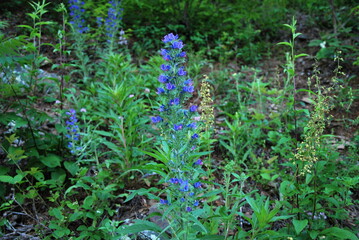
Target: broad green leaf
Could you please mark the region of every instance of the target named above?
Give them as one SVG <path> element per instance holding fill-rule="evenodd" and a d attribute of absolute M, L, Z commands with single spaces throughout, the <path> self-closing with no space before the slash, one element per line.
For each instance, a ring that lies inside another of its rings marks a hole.
<path fill-rule="evenodd" d="M 64 215 L 63 217 L 61 210 L 60 212 L 60 209 L 56 208 L 54 208 L 50 210 L 49 213 L 50 215 L 55 217 L 59 220 L 62 221 L 64 219 Z"/>
<path fill-rule="evenodd" d="M 83 204 L 82 207 L 86 209 L 92 209 L 92 205 L 93 205 L 95 199 L 94 196 L 87 196 L 85 199 Z"/>
<path fill-rule="evenodd" d="M 75 176 L 79 169 L 79 167 L 76 162 L 73 162 L 65 161 L 64 165 L 67 171 L 68 170 L 72 176 Z"/>
<path fill-rule="evenodd" d="M 330 235 L 335 237 L 338 239 L 343 239 L 348 240 L 346 239 L 353 240 L 358 240 L 358 238 L 354 233 L 347 230 L 342 229 L 337 227 L 332 227 L 327 229 L 326 229 L 321 232 L 320 235 Z"/>
<path fill-rule="evenodd" d="M 10 176 L 0 176 L 0 182 L 4 182 L 14 184 L 14 178 Z"/>
<path fill-rule="evenodd" d="M 162 230 L 158 225 L 152 222 L 147 221 L 143 220 L 136 220 L 134 224 L 130 226 L 125 227 L 122 231 L 121 229 L 121 234 L 131 234 L 147 230 L 151 230 L 155 232 L 161 232 Z"/>
<path fill-rule="evenodd" d="M 42 156 L 41 155 L 40 160 L 44 165 L 48 167 L 53 168 L 60 166 L 61 166 L 61 158 L 58 156 L 54 154 L 50 154 L 46 156 Z"/>
<path fill-rule="evenodd" d="M 225 239 L 225 237 L 220 235 L 206 235 L 208 236 L 204 236 L 200 238 L 197 239 L 201 240 L 221 240 Z"/>
<path fill-rule="evenodd" d="M 297 235 L 299 235 L 308 224 L 308 220 L 307 219 L 303 220 L 299 220 L 293 219 L 293 224 Z"/>
<path fill-rule="evenodd" d="M 22 180 L 24 176 L 20 173 L 21 174 L 16 175 L 14 178 L 14 184 L 18 183 Z"/>

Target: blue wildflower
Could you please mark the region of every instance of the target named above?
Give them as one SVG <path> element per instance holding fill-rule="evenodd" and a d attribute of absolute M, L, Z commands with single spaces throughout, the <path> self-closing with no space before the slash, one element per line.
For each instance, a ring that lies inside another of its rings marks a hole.
<path fill-rule="evenodd" d="M 175 178 L 171 178 L 170 181 L 172 184 L 178 184 L 179 183 L 179 179 Z"/>
<path fill-rule="evenodd" d="M 179 57 L 185 58 L 186 56 L 186 52 L 182 52 L 177 55 Z"/>
<path fill-rule="evenodd" d="M 183 192 L 185 192 L 189 191 L 189 185 L 187 180 L 185 180 L 179 179 L 180 187 L 180 189 L 179 190 Z"/>
<path fill-rule="evenodd" d="M 196 182 L 196 184 L 195 182 L 193 186 L 196 188 L 201 188 L 201 182 Z"/>
<path fill-rule="evenodd" d="M 184 46 L 182 41 L 175 41 L 173 42 L 171 47 L 174 49 L 182 49 L 183 47 Z"/>
<path fill-rule="evenodd" d="M 185 86 L 184 88 L 183 86 L 183 91 L 186 92 L 190 93 L 194 92 L 194 87 L 192 86 Z"/>
<path fill-rule="evenodd" d="M 192 86 L 193 84 L 193 83 L 192 79 L 187 79 L 189 80 L 186 80 L 182 83 L 186 86 Z"/>
<path fill-rule="evenodd" d="M 194 161 L 194 165 L 203 165 L 203 163 L 201 159 L 198 159 L 195 163 Z"/>
<path fill-rule="evenodd" d="M 166 75 L 161 74 L 158 79 L 159 82 L 164 83 L 168 82 L 169 79 L 168 78 Z"/>
<path fill-rule="evenodd" d="M 166 107 L 163 105 L 162 104 L 159 108 L 159 111 L 162 112 L 166 111 Z"/>
<path fill-rule="evenodd" d="M 197 127 L 195 122 L 193 122 L 189 124 L 188 123 L 187 127 L 195 129 Z"/>
<path fill-rule="evenodd" d="M 157 94 L 161 94 L 166 92 L 165 91 L 163 88 L 159 87 L 158 89 L 157 87 Z"/>
<path fill-rule="evenodd" d="M 178 75 L 180 76 L 184 76 L 188 73 L 184 70 L 184 67 L 181 67 L 178 71 Z"/>
<path fill-rule="evenodd" d="M 190 207 L 186 207 L 186 211 L 189 212 L 193 211 L 192 210 L 192 208 Z"/>
<path fill-rule="evenodd" d="M 102 26 L 103 18 L 101 17 L 96 17 L 96 22 L 99 28 L 100 27 Z"/>
<path fill-rule="evenodd" d="M 161 70 L 165 71 L 169 71 L 171 68 L 171 66 L 169 65 L 162 64 L 161 66 Z"/>
<path fill-rule="evenodd" d="M 159 116 L 155 116 L 157 117 L 151 117 L 152 122 L 154 123 L 158 123 L 162 121 L 163 119 Z"/>
<path fill-rule="evenodd" d="M 173 41 L 178 39 L 178 35 L 173 35 L 175 34 L 171 33 L 165 36 L 164 37 L 162 41 L 165 43 Z"/>
<path fill-rule="evenodd" d="M 199 207 L 199 201 L 196 200 L 193 205 L 197 207 L 198 205 Z"/>
<path fill-rule="evenodd" d="M 193 105 L 192 105 L 189 110 L 191 111 L 189 112 L 196 112 L 198 107 L 199 106 Z"/>
<path fill-rule="evenodd" d="M 180 101 L 179 98 L 174 98 L 176 99 L 170 100 L 170 105 L 179 105 Z"/>
<path fill-rule="evenodd" d="M 196 139 L 200 136 L 196 133 L 192 135 L 191 137 L 192 139 Z"/>
<path fill-rule="evenodd" d="M 167 83 L 166 86 L 166 87 L 168 90 L 172 90 L 176 88 L 176 86 L 175 85 L 171 83 Z"/>
<path fill-rule="evenodd" d="M 77 121 L 76 111 L 73 109 L 71 109 L 65 114 L 69 116 L 69 120 L 66 121 L 66 129 L 68 130 L 68 134 L 66 134 L 66 136 L 69 140 L 68 147 L 71 151 L 71 153 L 75 154 L 75 150 L 80 150 L 81 148 L 82 147 L 77 147 L 75 146 L 75 142 L 79 140 L 79 128 L 77 124 L 78 120 Z"/>
<path fill-rule="evenodd" d="M 160 52 L 163 57 L 164 60 L 168 61 L 172 59 L 169 54 L 169 51 L 165 49 L 161 49 L 161 52 Z"/>
<path fill-rule="evenodd" d="M 177 124 L 179 125 L 176 124 L 175 123 L 173 128 L 175 131 L 182 130 L 183 126 L 182 124 Z"/>
<path fill-rule="evenodd" d="M 122 18 L 122 13 L 123 9 L 121 8 L 121 4 L 119 0 L 115 0 L 113 1 L 109 1 L 109 3 L 111 6 L 108 10 L 108 15 L 105 21 L 106 30 L 106 34 L 109 38 L 113 38 L 112 39 L 116 37 L 118 32 L 119 32 L 120 25 Z M 108 40 L 108 42 L 111 42 L 111 40 Z"/>
<path fill-rule="evenodd" d="M 75 0 L 69 0 L 70 8 L 69 6 L 70 12 L 70 16 L 72 17 L 72 21 L 70 21 L 75 31 L 81 34 L 86 32 L 90 29 L 86 26 L 85 25 L 85 21 L 83 18 L 83 17 L 85 10 L 81 7 L 85 4 L 83 1 Z"/>
<path fill-rule="evenodd" d="M 168 200 L 160 199 L 160 203 L 166 205 L 169 203 Z"/>

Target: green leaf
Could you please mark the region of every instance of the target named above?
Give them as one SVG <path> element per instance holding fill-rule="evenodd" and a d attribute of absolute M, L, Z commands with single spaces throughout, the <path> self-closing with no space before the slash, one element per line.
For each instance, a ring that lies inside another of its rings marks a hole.
<path fill-rule="evenodd" d="M 297 235 L 299 235 L 308 224 L 308 220 L 307 219 L 303 220 L 299 220 L 293 219 L 293 224 Z"/>
<path fill-rule="evenodd" d="M 288 42 L 280 42 L 276 44 L 279 45 L 286 45 L 290 47 L 292 47 L 292 44 Z"/>
<path fill-rule="evenodd" d="M 335 237 L 338 239 L 343 239 L 348 240 L 346 239 L 353 240 L 358 240 L 358 237 L 353 233 L 347 230 L 342 229 L 337 227 L 332 227 L 327 229 L 326 229 L 321 232 L 320 235 L 330 235 Z"/>
<path fill-rule="evenodd" d="M 221 240 L 225 239 L 225 237 L 220 235 L 206 235 L 208 236 L 204 236 L 200 238 L 197 239 L 201 240 Z"/>
<path fill-rule="evenodd" d="M 83 214 L 83 212 L 75 212 L 72 214 L 71 215 L 69 219 L 70 222 L 76 221 L 76 220 L 80 219 Z"/>
<path fill-rule="evenodd" d="M 253 198 L 252 198 L 248 196 L 247 195 L 246 200 L 251 207 L 254 212 L 258 213 L 260 212 L 260 208 L 259 207 Z"/>
<path fill-rule="evenodd" d="M 93 205 L 95 199 L 94 196 L 87 196 L 85 199 L 83 204 L 82 207 L 89 210 L 90 209 L 92 209 L 92 205 Z"/>
<path fill-rule="evenodd" d="M 135 220 L 135 222 L 133 225 L 126 227 L 122 230 L 121 229 L 121 234 L 131 234 L 147 230 L 151 230 L 155 232 L 162 232 L 162 229 L 156 224 L 155 223 L 143 220 Z"/>
<path fill-rule="evenodd" d="M 50 215 L 55 217 L 59 220 L 62 221 L 64 219 L 64 215 L 63 217 L 62 213 L 59 208 L 54 208 L 50 210 L 49 213 Z"/>
<path fill-rule="evenodd" d="M 14 184 L 14 178 L 10 176 L 0 176 L 0 182 L 4 182 Z"/>
<path fill-rule="evenodd" d="M 294 58 L 295 59 L 302 57 L 308 56 L 308 54 L 306 54 L 302 53 L 302 54 L 295 55 Z"/>
<path fill-rule="evenodd" d="M 65 161 L 64 165 L 67 171 L 68 170 L 72 176 L 75 176 L 79 169 L 79 167 L 76 162 L 73 162 Z"/>
<path fill-rule="evenodd" d="M 14 184 L 18 183 L 22 180 L 24 176 L 21 174 L 19 174 L 15 176 L 14 179 Z"/>
<path fill-rule="evenodd" d="M 103 136 L 110 137 L 114 137 L 113 133 L 99 130 L 95 130 L 97 131 L 93 131 L 96 133 Z"/>
<path fill-rule="evenodd" d="M 1 175 L 6 174 L 7 174 L 8 171 L 9 173 L 10 168 L 5 166 L 0 166 L 0 173 Z"/>
<path fill-rule="evenodd" d="M 54 154 L 49 154 L 46 156 L 42 156 L 40 157 L 40 161 L 46 166 L 51 168 L 55 168 L 56 167 L 61 166 L 61 158 L 58 156 Z"/>
<path fill-rule="evenodd" d="M 318 231 L 313 230 L 309 232 L 309 234 L 312 239 L 316 239 L 319 233 Z"/>

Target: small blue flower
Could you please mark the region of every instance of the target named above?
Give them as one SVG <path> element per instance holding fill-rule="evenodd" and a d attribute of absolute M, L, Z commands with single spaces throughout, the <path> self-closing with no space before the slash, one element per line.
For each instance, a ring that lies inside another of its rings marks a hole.
<path fill-rule="evenodd" d="M 201 188 L 201 182 L 196 182 L 196 184 L 195 182 L 193 186 L 196 188 Z"/>
<path fill-rule="evenodd" d="M 194 165 L 203 165 L 203 163 L 201 159 L 198 159 L 195 163 L 194 161 Z"/>
<path fill-rule="evenodd" d="M 197 207 L 198 205 L 199 207 L 199 201 L 196 200 L 193 205 Z"/>
<path fill-rule="evenodd" d="M 184 67 L 181 67 L 178 71 L 178 75 L 180 76 L 184 76 L 188 73 L 184 70 Z"/>
<path fill-rule="evenodd" d="M 98 27 L 101 27 L 102 25 L 103 18 L 101 17 L 96 17 L 96 20 Z"/>
<path fill-rule="evenodd" d="M 166 109 L 164 105 L 162 105 L 159 107 L 159 111 L 162 112 L 166 111 Z"/>
<path fill-rule="evenodd" d="M 169 203 L 168 200 L 160 199 L 160 203 L 166 205 Z"/>
<path fill-rule="evenodd" d="M 173 128 L 175 131 L 182 130 L 183 126 L 182 124 L 177 124 L 179 125 L 176 124 L 175 123 Z"/>
<path fill-rule="evenodd" d="M 195 129 L 197 127 L 195 122 L 193 122 L 189 124 L 188 123 L 187 127 Z"/>
<path fill-rule="evenodd" d="M 183 192 L 185 192 L 189 191 L 189 185 L 187 180 L 185 180 L 179 179 L 180 187 L 180 189 L 179 190 Z"/>
<path fill-rule="evenodd" d="M 196 112 L 198 107 L 199 106 L 193 105 L 192 105 L 189 110 L 191 111 L 189 112 Z"/>
<path fill-rule="evenodd" d="M 186 211 L 189 212 L 193 211 L 192 210 L 192 208 L 190 207 L 186 207 Z"/>
<path fill-rule="evenodd" d="M 169 51 L 165 49 L 161 49 L 161 52 L 160 52 L 163 57 L 164 60 L 168 61 L 172 59 L 169 54 Z"/>
<path fill-rule="evenodd" d="M 170 105 L 179 105 L 180 101 L 179 98 L 174 98 L 176 99 L 170 100 Z"/>
<path fill-rule="evenodd" d="M 192 135 L 191 137 L 192 139 L 196 139 L 200 136 L 196 133 Z"/>
<path fill-rule="evenodd" d="M 179 179 L 175 178 L 171 178 L 170 181 L 172 184 L 178 184 L 179 183 Z"/>
<path fill-rule="evenodd" d="M 166 87 L 168 90 L 172 90 L 176 88 L 176 86 L 175 85 L 171 83 L 167 83 L 166 86 Z"/>
<path fill-rule="evenodd" d="M 164 83 L 168 82 L 169 79 L 168 78 L 166 75 L 161 74 L 158 79 L 159 82 Z"/>
<path fill-rule="evenodd" d="M 161 70 L 165 71 L 169 71 L 171 68 L 171 66 L 169 65 L 162 64 L 161 66 Z"/>
<path fill-rule="evenodd" d="M 155 116 L 157 117 L 151 117 L 152 122 L 154 123 L 158 123 L 162 121 L 163 119 L 159 116 Z"/>
<path fill-rule="evenodd" d="M 178 35 L 173 35 L 175 34 L 171 33 L 165 36 L 164 37 L 162 41 L 165 43 L 173 41 L 178 39 Z"/>
<path fill-rule="evenodd" d="M 160 87 L 161 88 L 157 88 L 157 94 L 161 94 L 166 92 L 165 91 L 164 89 Z"/>
<path fill-rule="evenodd" d="M 186 80 L 182 83 L 186 86 L 192 86 L 193 84 L 193 83 L 192 79 L 187 79 L 189 80 Z"/>
<path fill-rule="evenodd" d="M 179 57 L 185 58 L 186 56 L 186 52 L 182 52 L 177 55 Z"/>
<path fill-rule="evenodd" d="M 183 47 L 184 46 L 182 41 L 176 41 L 172 43 L 172 48 L 175 49 L 182 49 Z"/>
<path fill-rule="evenodd" d="M 194 92 L 194 87 L 192 86 L 185 86 L 184 88 L 183 86 L 183 91 L 186 92 L 190 93 Z"/>

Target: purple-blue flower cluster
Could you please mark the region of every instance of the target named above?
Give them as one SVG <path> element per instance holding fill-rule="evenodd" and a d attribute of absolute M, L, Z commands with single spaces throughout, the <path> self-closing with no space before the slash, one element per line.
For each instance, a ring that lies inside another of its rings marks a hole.
<path fill-rule="evenodd" d="M 187 72 L 184 66 L 186 56 L 186 52 L 182 51 L 184 45 L 177 35 L 170 33 L 164 37 L 162 41 L 164 42 L 166 47 L 161 50 L 161 54 L 166 63 L 161 65 L 160 69 L 164 72 L 158 77 L 158 81 L 164 85 L 157 88 L 157 94 L 163 97 L 163 98 L 166 103 L 159 107 L 159 115 L 151 118 L 153 123 L 159 123 L 158 119 L 161 118 L 161 120 L 170 118 L 173 113 L 178 111 L 182 102 L 191 96 L 194 91 L 193 80 L 187 77 Z M 177 118 L 180 120 L 185 120 L 182 122 L 172 123 L 172 130 L 177 131 L 182 130 L 184 126 L 195 129 L 196 123 L 187 123 L 188 119 Z M 193 105 L 182 111 L 188 116 L 197 111 L 197 106 Z"/>
<path fill-rule="evenodd" d="M 76 0 L 69 0 L 70 8 L 69 6 L 70 12 L 70 16 L 72 17 L 72 21 L 70 21 L 75 31 L 81 34 L 88 31 L 90 29 L 86 26 L 84 18 L 83 17 L 85 10 L 82 6 L 86 3 L 84 1 Z"/>
<path fill-rule="evenodd" d="M 185 208 L 187 212 L 188 212 L 192 211 L 192 207 L 198 207 L 199 205 L 199 201 L 194 199 L 194 198 L 198 192 L 199 192 L 202 187 L 202 183 L 199 181 L 197 181 L 191 184 L 189 180 L 181 178 L 175 177 L 174 178 L 170 178 L 169 183 L 175 196 L 174 200 L 178 200 L 179 199 L 181 203 L 184 203 Z M 201 161 L 203 160 L 199 159 L 193 163 L 192 167 L 200 166 L 204 163 Z M 161 199 L 159 203 L 166 205 L 172 204 L 168 201 L 170 200 L 165 200 Z"/>
<path fill-rule="evenodd" d="M 101 17 L 97 17 L 96 20 L 98 27 L 101 28 L 103 24 L 105 28 L 105 33 L 107 37 L 107 42 L 114 45 L 117 40 L 119 45 L 127 45 L 127 40 L 125 36 L 125 32 L 122 30 L 120 30 L 120 25 L 121 27 L 123 9 L 121 6 L 121 1 L 117 0 L 111 0 L 110 2 L 109 0 L 110 7 L 108 8 L 108 12 L 107 16 L 105 20 Z"/>
<path fill-rule="evenodd" d="M 190 157 L 191 154 L 196 148 L 199 136 L 198 120 L 196 120 L 198 106 L 190 104 L 189 106 L 185 103 L 192 95 L 195 89 L 192 79 L 187 76 L 187 72 L 185 67 L 186 59 L 186 53 L 183 49 L 184 45 L 177 35 L 170 33 L 162 39 L 165 46 L 160 52 L 165 62 L 159 67 L 162 71 L 158 78 L 161 86 L 156 89 L 159 96 L 161 104 L 156 115 L 151 117 L 152 123 L 158 125 L 163 132 L 163 136 L 171 150 L 171 159 L 168 164 L 168 166 L 171 172 L 168 177 L 170 178 L 168 191 L 172 196 L 165 200 L 161 199 L 160 204 L 169 205 L 177 202 L 180 206 L 182 210 L 189 212 L 194 208 L 200 205 L 197 199 L 203 185 L 198 179 L 199 174 L 194 174 L 200 170 L 202 162 L 199 158 L 193 163 Z"/>
<path fill-rule="evenodd" d="M 79 136 L 79 131 L 78 120 L 76 115 L 76 111 L 74 109 L 70 109 L 67 113 L 66 111 L 66 115 L 68 115 L 68 120 L 66 120 L 66 125 L 67 133 L 65 136 L 69 139 L 68 146 L 67 146 L 72 154 L 75 154 L 76 151 L 81 149 L 81 147 L 77 146 L 76 145 L 76 144 L 79 140 L 80 134 Z"/>
<path fill-rule="evenodd" d="M 114 33 L 116 33 L 118 32 L 120 23 L 122 19 L 122 14 L 123 10 L 121 7 L 121 2 L 118 0 L 111 0 L 113 1 L 109 1 L 109 3 L 111 6 L 108 10 L 108 16 L 105 21 L 106 31 L 106 35 L 111 38 L 114 37 Z"/>

